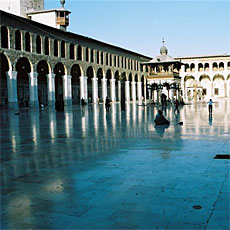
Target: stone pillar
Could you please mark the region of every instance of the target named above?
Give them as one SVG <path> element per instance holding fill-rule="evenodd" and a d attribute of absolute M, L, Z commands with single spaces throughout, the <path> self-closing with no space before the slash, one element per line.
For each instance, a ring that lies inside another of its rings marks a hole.
<path fill-rule="evenodd" d="M 103 78 L 101 79 L 102 83 L 102 95 L 103 103 L 105 101 L 107 93 L 107 79 L 105 78 Z"/>
<path fill-rule="evenodd" d="M 18 104 L 17 87 L 17 72 L 15 71 L 8 71 L 10 72 L 6 72 L 7 78 L 8 97 L 8 108 L 13 109 L 18 109 Z"/>
<path fill-rule="evenodd" d="M 93 96 L 92 101 L 93 103 L 97 103 L 98 93 L 98 78 L 92 78 L 92 84 L 93 84 L 92 88 L 93 86 L 92 91 Z"/>
<path fill-rule="evenodd" d="M 129 86 L 130 88 L 129 81 L 125 81 L 125 100 L 129 102 L 130 100 L 130 91 Z"/>
<path fill-rule="evenodd" d="M 72 105 L 72 93 L 71 80 L 72 76 L 70 75 L 64 75 L 63 78 L 63 89 L 64 87 L 63 91 L 64 97 L 63 95 L 64 104 L 70 106 L 68 105 Z"/>
<path fill-rule="evenodd" d="M 132 98 L 135 103 L 136 100 L 136 82 L 131 82 L 132 86 Z"/>
<path fill-rule="evenodd" d="M 55 74 L 51 73 L 50 72 L 47 76 L 47 80 L 48 92 L 48 106 L 53 107 L 55 107 Z"/>
<path fill-rule="evenodd" d="M 81 76 L 79 77 L 80 81 L 80 101 L 83 97 L 83 99 L 86 99 L 85 94 L 85 88 L 84 90 L 85 86 L 85 77 L 83 76 Z"/>
<path fill-rule="evenodd" d="M 142 88 L 142 83 L 141 82 L 137 82 L 137 85 L 138 89 L 137 87 L 138 91 L 138 99 L 139 101 L 142 100 L 142 90 L 141 86 Z"/>
<path fill-rule="evenodd" d="M 121 81 L 118 81 L 118 101 L 121 101 Z"/>
<path fill-rule="evenodd" d="M 212 80 L 211 85 L 211 97 L 213 97 L 213 94 L 214 84 Z"/>
<path fill-rule="evenodd" d="M 84 98 L 88 103 L 88 86 L 87 81 L 88 77 L 86 75 L 84 78 L 84 94 L 85 98 Z"/>
<path fill-rule="evenodd" d="M 224 85 L 225 97 L 227 97 L 227 81 L 225 79 Z"/>
<path fill-rule="evenodd" d="M 29 107 L 39 107 L 38 96 L 38 86 L 37 81 L 38 73 L 36 72 L 30 72 L 32 73 L 28 73 L 29 81 L 29 88 L 30 96 Z"/>
<path fill-rule="evenodd" d="M 115 80 L 116 81 L 113 77 L 110 81 L 111 89 L 111 101 L 114 102 L 116 101 L 115 84 Z"/>

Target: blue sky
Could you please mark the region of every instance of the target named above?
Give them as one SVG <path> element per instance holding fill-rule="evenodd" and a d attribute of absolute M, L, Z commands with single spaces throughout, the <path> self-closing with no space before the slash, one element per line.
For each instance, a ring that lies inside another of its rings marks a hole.
<path fill-rule="evenodd" d="M 230 1 L 213 0 L 193 1 L 182 1 L 164 0 L 158 1 L 150 0 L 146 1 L 120 0 L 112 0 L 102 1 L 92 0 L 88 1 L 72 0 L 66 0 L 65 7 L 71 11 L 69 31 L 99 40 L 104 42 L 122 47 L 148 56 L 153 57 L 159 54 L 160 47 L 162 46 L 162 38 L 165 38 L 165 45 L 168 49 L 171 56 L 194 56 L 199 55 L 230 54 Z M 44 0 L 46 9 L 60 7 L 60 0 Z"/>

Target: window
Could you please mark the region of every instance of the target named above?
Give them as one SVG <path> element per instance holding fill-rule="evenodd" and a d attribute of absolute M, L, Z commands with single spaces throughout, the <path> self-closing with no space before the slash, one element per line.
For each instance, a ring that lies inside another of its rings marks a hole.
<path fill-rule="evenodd" d="M 77 53 L 77 60 L 83 61 L 82 60 L 82 47 L 80 46 L 78 46 Z"/>
<path fill-rule="evenodd" d="M 49 40 L 46 36 L 45 41 L 45 55 L 49 55 Z"/>
<path fill-rule="evenodd" d="M 18 29 L 15 33 L 15 49 L 17 50 L 21 50 L 21 33 Z"/>
<path fill-rule="evenodd" d="M 37 34 L 36 41 L 36 53 L 41 54 L 41 37 L 38 35 Z"/>
<path fill-rule="evenodd" d="M 89 62 L 89 50 L 90 49 L 86 48 L 86 61 Z"/>
<path fill-rule="evenodd" d="M 74 44 L 71 43 L 69 47 L 69 53 L 70 57 L 68 58 L 72 59 L 75 59 Z"/>
<path fill-rule="evenodd" d="M 95 50 L 91 49 L 91 61 L 93 64 L 94 60 L 94 51 Z"/>
<path fill-rule="evenodd" d="M 26 32 L 25 37 L 25 51 L 30 52 L 30 36 L 29 32 Z"/>
<path fill-rule="evenodd" d="M 64 58 L 65 58 L 65 43 L 63 40 L 61 43 L 61 57 Z"/>
<path fill-rule="evenodd" d="M 8 45 L 8 29 L 4 26 L 2 26 L 1 29 L 1 44 L 2 48 L 9 48 Z"/>
<path fill-rule="evenodd" d="M 219 89 L 218 88 L 214 88 L 214 95 L 219 95 Z"/>
<path fill-rule="evenodd" d="M 58 42 L 55 38 L 54 43 L 54 56 L 58 57 Z"/>

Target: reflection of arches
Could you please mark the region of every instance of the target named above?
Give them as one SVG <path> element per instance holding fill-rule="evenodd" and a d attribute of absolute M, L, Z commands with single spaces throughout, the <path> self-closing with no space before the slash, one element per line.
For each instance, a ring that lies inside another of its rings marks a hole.
<path fill-rule="evenodd" d="M 72 104 L 80 104 L 80 82 L 81 70 L 79 65 L 78 64 L 74 64 L 71 69 L 71 74 L 72 78 L 71 78 L 72 94 Z"/>
<path fill-rule="evenodd" d="M 119 101 L 120 100 L 119 91 L 119 71 L 116 71 L 115 74 L 115 90 L 116 100 Z"/>
<path fill-rule="evenodd" d="M 64 93 L 63 84 L 63 76 L 65 73 L 64 69 L 64 65 L 60 62 L 56 64 L 54 68 L 54 74 L 56 74 L 55 79 L 55 97 L 56 101 L 61 102 L 59 101 L 63 101 L 64 97 L 63 99 L 63 91 Z"/>
<path fill-rule="evenodd" d="M 136 100 L 138 100 L 138 75 L 136 73 L 135 78 L 136 93 Z"/>
<path fill-rule="evenodd" d="M 144 75 L 142 75 L 141 80 L 142 96 L 143 97 L 145 97 L 144 90 L 144 82 L 145 84 L 144 79 Z"/>
<path fill-rule="evenodd" d="M 102 99 L 102 95 L 103 97 L 102 92 L 102 85 L 103 73 L 102 68 L 99 68 L 97 72 L 98 84 L 98 97 L 101 102 Z"/>
<path fill-rule="evenodd" d="M 47 75 L 49 72 L 49 67 L 46 61 L 43 60 L 39 62 L 37 66 L 38 78 L 38 96 L 39 104 L 48 105 L 48 94 L 47 79 Z"/>
<path fill-rule="evenodd" d="M 92 90 L 93 85 L 92 82 L 92 78 L 94 78 L 94 74 L 93 69 L 90 65 L 90 67 L 88 67 L 86 73 L 88 78 L 87 79 L 88 94 L 88 100 L 90 97 L 92 101 L 92 95 L 93 97 Z"/>
<path fill-rule="evenodd" d="M 111 95 L 111 86 L 110 81 L 112 77 L 111 71 L 112 70 L 108 69 L 106 74 L 107 84 L 107 95 L 110 99 Z"/>
<path fill-rule="evenodd" d="M 28 59 L 23 57 L 24 58 L 20 58 L 16 64 L 17 78 L 17 91 L 19 107 L 28 107 L 29 105 L 30 96 L 29 87 L 29 77 L 28 75 L 31 71 L 31 67 L 29 62 Z"/>
<path fill-rule="evenodd" d="M 0 54 L 0 106 L 5 105 L 7 105 L 8 101 L 8 92 L 7 81 L 7 77 L 6 72 L 10 71 L 9 70 L 9 66 L 8 61 L 5 55 L 1 53 Z"/>

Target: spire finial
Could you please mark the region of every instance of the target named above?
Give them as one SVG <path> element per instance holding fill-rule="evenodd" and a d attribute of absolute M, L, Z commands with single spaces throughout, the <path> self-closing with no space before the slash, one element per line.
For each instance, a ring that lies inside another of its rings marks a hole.
<path fill-rule="evenodd" d="M 60 0 L 60 2 L 63 8 L 64 8 L 65 0 Z"/>
<path fill-rule="evenodd" d="M 164 42 L 165 42 L 163 37 L 162 42 L 164 47 Z"/>

